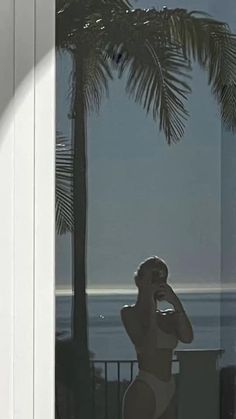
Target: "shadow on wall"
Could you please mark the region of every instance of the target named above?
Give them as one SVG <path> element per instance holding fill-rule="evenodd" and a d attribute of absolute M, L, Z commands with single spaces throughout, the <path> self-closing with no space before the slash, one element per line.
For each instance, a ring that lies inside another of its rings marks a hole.
<path fill-rule="evenodd" d="M 9 108 L 17 92 L 19 98 L 22 100 L 27 96 L 29 89 L 29 83 L 28 78 L 30 79 L 35 68 L 37 67 L 37 73 L 40 73 L 40 63 L 44 64 L 44 61 L 51 50 L 55 48 L 55 42 L 52 30 L 52 25 L 47 24 L 50 18 L 55 15 L 55 2 L 51 1 L 47 2 L 47 7 L 45 7 L 45 2 L 38 0 L 34 2 L 28 1 L 28 9 L 22 13 L 22 2 L 17 0 L 14 2 L 1 2 L 0 8 L 1 18 L 1 33 L 5 35 L 1 37 L 0 46 L 0 55 L 1 67 L 0 82 L 1 90 L 0 111 L 1 127 L 9 126 L 12 116 L 8 115 L 10 111 Z M 25 25 L 26 20 L 28 24 Z"/>

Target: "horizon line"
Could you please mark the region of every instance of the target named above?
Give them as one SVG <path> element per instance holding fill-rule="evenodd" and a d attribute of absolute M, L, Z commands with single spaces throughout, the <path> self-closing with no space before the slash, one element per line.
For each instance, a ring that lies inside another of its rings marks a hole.
<path fill-rule="evenodd" d="M 215 286 L 213 287 L 205 286 L 197 287 L 195 283 L 194 286 L 178 286 L 173 290 L 177 293 L 187 294 L 188 293 L 213 293 L 228 292 L 232 292 L 236 291 L 236 284 L 230 284 L 222 286 Z M 137 294 L 137 288 L 116 288 L 94 287 L 88 287 L 86 290 L 87 295 L 133 295 Z M 72 287 L 65 287 L 61 288 L 56 286 L 55 292 L 56 296 L 73 296 Z"/>

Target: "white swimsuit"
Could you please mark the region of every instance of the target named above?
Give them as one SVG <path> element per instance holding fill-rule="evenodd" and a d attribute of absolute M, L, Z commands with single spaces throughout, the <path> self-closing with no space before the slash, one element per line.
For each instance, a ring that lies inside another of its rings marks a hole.
<path fill-rule="evenodd" d="M 156 376 L 149 372 L 140 369 L 135 379 L 141 381 L 145 382 L 152 390 L 155 398 L 155 410 L 153 415 L 153 419 L 157 419 L 164 413 L 168 406 L 175 393 L 175 387 L 176 389 L 175 380 L 173 374 L 168 382 L 160 379 Z"/>

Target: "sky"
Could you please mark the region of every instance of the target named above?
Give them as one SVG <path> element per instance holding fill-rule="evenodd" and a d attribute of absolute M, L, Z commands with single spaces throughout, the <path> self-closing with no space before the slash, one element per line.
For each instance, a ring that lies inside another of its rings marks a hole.
<path fill-rule="evenodd" d="M 111 83 L 109 98 L 103 100 L 99 115 L 90 115 L 88 122 L 88 242 L 87 259 L 88 287 L 92 289 L 101 288 L 134 288 L 133 274 L 139 262 L 152 255 L 157 255 L 165 259 L 169 267 L 171 284 L 176 287 L 212 287 L 220 284 L 222 257 L 221 227 L 222 223 L 221 188 L 221 147 L 222 131 L 217 107 L 210 93 L 205 75 L 196 67 L 193 72 L 192 93 L 188 105 L 190 116 L 184 137 L 180 144 L 169 147 L 150 116 L 146 117 L 145 112 L 125 95 L 125 80 L 116 80 Z M 163 3 L 144 0 L 136 2 L 136 7 L 166 6 L 170 7 L 186 7 L 190 10 L 203 10 L 231 24 L 235 21 L 233 1 L 167 1 Z M 70 122 L 67 117 L 69 111 L 68 88 L 68 76 L 70 69 L 70 60 L 65 56 L 57 61 L 57 128 L 70 136 Z M 66 288 L 71 282 L 71 257 L 70 234 L 56 238 L 56 277 L 57 287 Z M 233 264 L 228 260 L 227 278 L 233 281 L 234 269 Z M 230 134 L 229 142 L 233 143 L 233 138 Z"/>

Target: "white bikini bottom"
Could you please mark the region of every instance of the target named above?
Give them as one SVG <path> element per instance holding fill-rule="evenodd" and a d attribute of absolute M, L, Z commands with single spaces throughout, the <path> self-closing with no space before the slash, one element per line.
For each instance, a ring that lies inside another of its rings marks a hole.
<path fill-rule="evenodd" d="M 168 406 L 171 400 L 174 395 L 176 386 L 175 385 L 175 381 L 172 375 L 169 381 L 165 381 L 161 380 L 153 374 L 143 370 L 139 370 L 137 375 L 133 381 L 139 380 L 144 382 L 152 389 L 155 399 L 155 411 L 153 415 L 153 419 L 157 419 L 164 413 Z"/>

